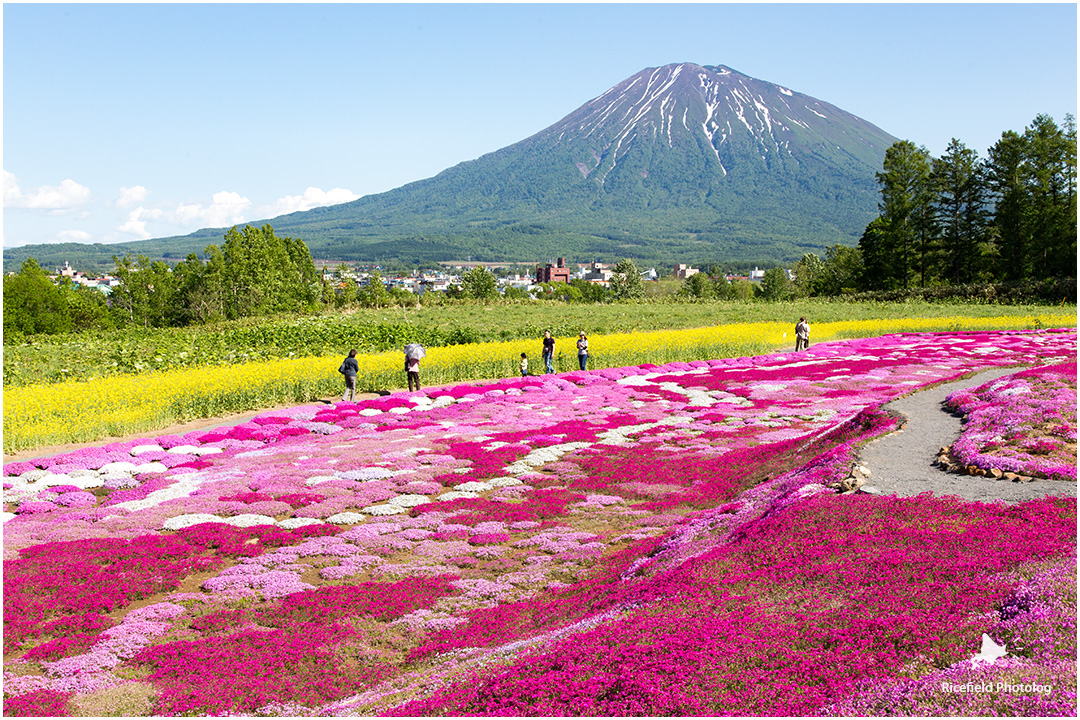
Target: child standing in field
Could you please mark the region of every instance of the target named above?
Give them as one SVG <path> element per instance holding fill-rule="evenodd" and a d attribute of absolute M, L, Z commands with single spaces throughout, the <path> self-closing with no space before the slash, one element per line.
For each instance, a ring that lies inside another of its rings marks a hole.
<path fill-rule="evenodd" d="M 356 359 L 357 350 L 351 349 L 348 355 L 339 368 L 339 372 L 344 375 L 345 386 L 345 390 L 342 397 L 342 401 L 354 401 L 356 381 L 358 374 L 358 363 Z"/>
<path fill-rule="evenodd" d="M 520 367 L 520 373 L 522 377 L 528 376 L 528 361 L 526 353 L 522 352 L 521 354 Z"/>

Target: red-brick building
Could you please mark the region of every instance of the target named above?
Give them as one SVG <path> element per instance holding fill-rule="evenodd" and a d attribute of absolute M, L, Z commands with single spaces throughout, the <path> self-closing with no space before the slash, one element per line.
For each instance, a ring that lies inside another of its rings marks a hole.
<path fill-rule="evenodd" d="M 556 266 L 549 263 L 542 267 L 537 266 L 536 275 L 536 283 L 546 283 L 563 282 L 569 284 L 571 275 L 569 268 L 565 267 L 565 258 L 558 258 Z"/>

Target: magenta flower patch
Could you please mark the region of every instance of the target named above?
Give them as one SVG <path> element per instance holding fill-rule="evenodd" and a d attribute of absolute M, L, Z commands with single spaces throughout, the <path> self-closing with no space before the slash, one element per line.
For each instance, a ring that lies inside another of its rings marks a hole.
<path fill-rule="evenodd" d="M 966 414 L 963 436 L 951 447 L 955 456 L 963 465 L 973 465 L 987 470 L 996 469 L 1064 481 L 1076 482 L 1076 425 L 1077 419 L 1076 362 L 1068 362 L 1029 369 L 986 384 L 980 387 L 954 393 L 946 399 L 950 407 Z"/>
<path fill-rule="evenodd" d="M 1068 714 L 1075 709 L 1075 499 L 1040 499 L 1018 504 L 962 502 L 955 497 L 839 495 L 826 486 L 848 476 L 861 445 L 897 426 L 881 406 L 900 396 L 980 370 L 1039 363 L 952 398 L 967 422 L 954 451 L 1028 475 L 1075 483 L 1075 331 L 911 334 L 821 344 L 799 353 L 567 373 L 402 393 L 366 401 L 275 410 L 233 427 L 95 446 L 41 461 L 5 465 L 5 714 L 66 714 L 82 696 L 135 681 L 153 686 L 152 712 L 170 715 L 603 715 Z M 941 688 L 989 681 L 1055 688 L 996 702 L 962 698 Z M 984 633 L 1007 650 L 990 666 L 973 664 Z"/>

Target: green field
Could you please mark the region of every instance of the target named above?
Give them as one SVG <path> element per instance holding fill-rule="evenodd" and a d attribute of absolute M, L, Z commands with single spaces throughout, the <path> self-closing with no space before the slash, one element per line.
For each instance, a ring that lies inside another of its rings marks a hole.
<path fill-rule="evenodd" d="M 933 303 L 864 303 L 818 300 L 773 303 L 749 302 L 651 302 L 589 305 L 540 302 L 422 306 L 298 317 L 256 318 L 208 326 L 156 329 L 130 329 L 63 336 L 37 336 L 29 343 L 4 345 L 4 386 L 62 382 L 167 369 L 230 365 L 261 360 L 343 354 L 352 346 L 365 353 L 393 350 L 409 342 L 420 342 L 432 347 L 477 342 L 537 338 L 549 329 L 556 336 L 573 336 L 583 329 L 592 336 L 621 332 L 708 327 L 733 323 L 777 322 L 794 324 L 801 315 L 813 323 L 856 320 L 962 316 L 969 317 L 1031 317 L 1051 311 L 1076 314 L 1075 304 L 1052 309 L 1046 306 Z"/>

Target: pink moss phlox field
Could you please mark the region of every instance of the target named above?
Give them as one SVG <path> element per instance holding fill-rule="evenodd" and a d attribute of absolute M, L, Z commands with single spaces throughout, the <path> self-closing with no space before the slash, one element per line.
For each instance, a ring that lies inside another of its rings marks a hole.
<path fill-rule="evenodd" d="M 969 390 L 952 393 L 946 400 L 950 407 L 966 415 L 962 436 L 952 447 L 954 455 L 961 463 L 989 470 L 993 468 L 1057 480 L 1076 482 L 1076 425 L 1077 419 L 1076 362 L 1067 362 L 1028 369 Z"/>
<path fill-rule="evenodd" d="M 904 394 L 980 370 L 1039 363 L 964 396 L 1007 409 L 988 419 L 985 432 L 1023 449 L 1022 472 L 1034 474 L 1065 463 L 1062 447 L 1075 443 L 1075 374 L 1074 330 L 1006 333 L 912 334 L 821 344 L 801 353 L 586 371 L 398 393 L 372 400 L 272 410 L 242 425 L 117 443 L 5 466 L 5 714 L 64 715 L 94 693 L 152 688 L 148 711 L 161 714 L 408 715 L 554 715 L 1071 714 L 1075 709 L 1075 500 L 1043 499 L 1014 505 L 963 502 L 954 497 L 841 496 L 825 487 L 848 474 L 861 443 L 897 427 L 880 406 Z M 973 697 L 940 689 L 984 680 L 1054 691 Z M 984 632 L 1008 648 L 1009 656 L 985 667 L 971 663 Z M 1038 417 L 1016 400 L 1037 397 L 1044 424 L 1017 420 Z"/>

